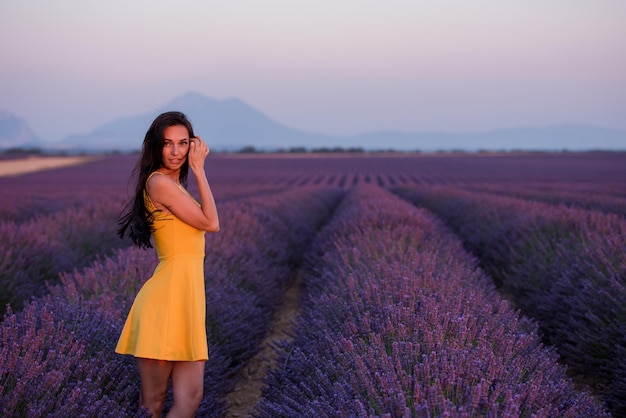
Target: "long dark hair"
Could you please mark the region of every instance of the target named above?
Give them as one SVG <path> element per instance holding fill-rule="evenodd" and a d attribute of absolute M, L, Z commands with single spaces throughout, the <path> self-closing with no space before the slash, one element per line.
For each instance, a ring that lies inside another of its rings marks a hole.
<path fill-rule="evenodd" d="M 117 232 L 122 239 L 127 230 L 134 245 L 143 248 L 151 248 L 150 236 L 154 229 L 153 224 L 155 212 L 151 212 L 146 208 L 144 194 L 147 180 L 150 174 L 163 166 L 162 152 L 164 145 L 164 130 L 170 126 L 181 125 L 187 128 L 190 138 L 195 137 L 191 123 L 185 114 L 175 111 L 162 113 L 154 120 L 146 133 L 143 143 L 141 155 L 133 171 L 133 176 L 137 178 L 134 199 L 128 203 L 122 212 L 118 221 L 119 228 Z M 186 187 L 189 167 L 187 159 L 181 167 L 179 179 L 182 185 Z"/>

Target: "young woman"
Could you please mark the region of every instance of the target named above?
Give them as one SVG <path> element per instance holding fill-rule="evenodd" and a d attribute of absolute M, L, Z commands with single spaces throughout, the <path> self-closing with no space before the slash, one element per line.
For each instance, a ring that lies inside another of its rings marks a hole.
<path fill-rule="evenodd" d="M 141 381 L 140 404 L 148 408 L 155 417 L 161 416 L 171 377 L 174 402 L 167 418 L 192 417 L 200 404 L 203 395 L 204 365 L 209 356 L 205 324 L 205 297 L 204 278 L 205 232 L 217 232 L 219 228 L 217 208 L 204 170 L 205 157 L 210 153 L 206 143 L 194 134 L 191 124 L 185 115 L 179 112 L 166 112 L 155 119 L 145 135 L 141 156 L 135 171 L 138 177 L 134 200 L 127 206 L 120 219 L 119 235 L 123 237 L 127 231 L 134 244 L 144 248 L 152 247 L 150 237 L 154 242 L 159 261 L 153 275 L 138 292 L 127 318 L 115 351 L 121 354 L 130 354 L 136 357 Z M 190 195 L 185 188 L 189 168 L 198 184 L 199 202 Z"/>

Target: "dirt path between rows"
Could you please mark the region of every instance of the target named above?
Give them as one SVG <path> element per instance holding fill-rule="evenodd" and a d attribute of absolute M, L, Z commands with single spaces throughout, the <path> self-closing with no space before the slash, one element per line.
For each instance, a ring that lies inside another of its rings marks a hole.
<path fill-rule="evenodd" d="M 30 156 L 30 157 L 15 159 L 0 160 L 0 177 L 12 176 L 34 172 L 44 170 L 85 163 L 93 160 L 99 157 L 87 156 Z"/>
<path fill-rule="evenodd" d="M 275 315 L 270 327 L 270 332 L 263 341 L 259 353 L 248 362 L 241 370 L 238 382 L 233 390 L 226 398 L 230 406 L 226 418 L 241 418 L 251 416 L 255 405 L 261 398 L 264 378 L 278 366 L 277 362 L 278 354 L 272 346 L 280 340 L 291 341 L 289 334 L 293 327 L 293 320 L 300 314 L 300 301 L 303 291 L 301 278 L 297 275 L 287 290 L 281 307 Z"/>

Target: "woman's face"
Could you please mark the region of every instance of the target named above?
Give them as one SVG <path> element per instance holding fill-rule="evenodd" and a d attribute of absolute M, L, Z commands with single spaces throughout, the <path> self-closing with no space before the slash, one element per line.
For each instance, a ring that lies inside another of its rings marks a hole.
<path fill-rule="evenodd" d="M 163 167 L 168 170 L 175 171 L 180 170 L 180 169 L 186 161 L 189 150 L 190 143 L 189 138 L 189 133 L 186 127 L 182 125 L 174 125 L 167 127 L 164 131 L 164 145 L 162 151 Z"/>

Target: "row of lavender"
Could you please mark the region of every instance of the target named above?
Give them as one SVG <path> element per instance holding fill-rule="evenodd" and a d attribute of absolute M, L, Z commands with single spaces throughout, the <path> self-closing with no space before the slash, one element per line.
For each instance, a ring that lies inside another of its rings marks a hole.
<path fill-rule="evenodd" d="M 248 192 L 251 193 L 255 192 L 257 193 L 260 191 L 257 189 L 269 190 L 278 188 L 277 187 L 278 183 L 272 183 L 272 181 L 271 181 L 260 188 L 257 184 L 257 186 L 252 186 Z M 298 180 L 299 181 L 294 180 L 292 176 L 292 179 L 288 182 L 284 184 L 288 186 L 289 187 L 298 187 L 302 186 L 303 183 Z M 131 289 L 126 291 L 129 294 L 133 294 L 136 289 L 137 288 L 132 287 Z M 335 179 L 336 180 L 343 177 L 334 174 L 332 175 Z M 36 263 L 37 259 L 36 257 L 31 258 L 31 259 L 33 263 Z M 369 175 L 365 175 L 361 174 L 361 177 L 367 179 Z M 219 326 L 215 328 L 216 332 L 216 336 L 219 329 Z M 57 254 L 61 255 L 64 253 L 60 250 Z M 220 183 L 218 184 L 228 184 L 226 183 L 228 182 L 224 181 Z M 372 175 L 372 176 L 368 178 L 373 179 L 376 177 Z M 146 276 L 139 275 L 135 277 L 144 277 Z M 127 260 L 123 262 L 130 262 L 133 260 Z M 55 322 L 53 321 L 49 323 L 55 325 Z M 120 188 L 120 184 L 115 187 Z M 88 260 L 83 260 L 83 262 L 86 262 L 90 260 Z M 95 319 L 93 323 L 98 323 Z M 102 271 L 98 274 L 104 274 Z M 30 268 L 31 264 L 27 263 Z M 44 335 L 45 335 L 45 332 L 40 333 Z M 51 178 L 55 176 L 52 176 L 48 175 Z M 236 182 L 237 180 L 238 179 L 233 180 Z M 38 252 L 32 252 L 35 254 Z M 278 182 L 282 185 L 283 183 Z M 94 241 L 99 241 L 97 240 L 91 240 Z M 57 241 L 61 241 L 59 240 L 54 240 Z M 116 242 L 119 244 L 119 241 Z M 421 176 L 423 173 L 419 175 Z M 74 225 L 78 225 L 80 224 L 76 224 Z M 41 228 L 44 229 L 46 228 Z"/>
<path fill-rule="evenodd" d="M 20 223 L 37 216 L 42 216 L 82 205 L 95 199 L 113 196 L 123 198 L 133 194 L 134 185 L 130 176 L 139 155 L 114 155 L 97 157 L 84 164 L 40 171 L 16 176 L 0 177 L 0 188 L 3 193 L 3 198 L 0 202 L 0 220 Z M 205 166 L 210 180 L 216 179 L 214 194 L 221 199 L 229 199 L 233 197 L 260 191 L 271 191 L 280 188 L 273 184 L 269 184 L 265 187 L 247 187 L 240 183 L 233 187 L 228 173 L 221 173 L 225 168 L 237 172 L 245 167 L 244 163 L 234 167 L 227 161 L 223 161 L 215 167 L 214 159 L 210 158 Z M 193 191 L 194 184 L 190 184 Z"/>
<path fill-rule="evenodd" d="M 120 200 L 128 199 L 133 193 L 134 185 L 130 175 L 139 156 L 133 155 L 114 155 L 94 159 L 84 164 L 8 177 L 0 177 L 0 188 L 3 197 L 0 203 L 0 222 L 22 223 L 37 217 L 47 216 L 57 212 L 92 204 L 94 202 L 113 197 Z M 290 188 L 273 181 L 264 185 L 237 183 L 237 172 L 248 171 L 244 162 L 233 165 L 231 161 L 223 161 L 219 164 L 215 164 L 215 158 L 208 158 L 206 166 L 207 174 L 213 185 L 214 194 L 218 200 L 229 200 L 239 197 L 265 193 L 271 193 Z M 195 189 L 194 182 L 190 181 L 190 189 L 193 193 Z M 250 173 L 257 178 L 261 172 Z"/>
<path fill-rule="evenodd" d="M 85 269 L 62 275 L 62 284 L 51 289 L 51 294 L 33 301 L 21 312 L 7 314 L 1 327 L 0 344 L 0 409 L 9 416 L 137 416 L 138 380 L 133 363 L 129 357 L 116 355 L 113 351 L 125 316 L 139 287 L 150 275 L 156 264 L 154 252 L 125 248 Z M 258 350 L 259 342 L 266 332 L 269 319 L 279 303 L 305 245 L 313 236 L 318 225 L 325 220 L 338 201 L 340 194 L 336 189 L 295 191 L 276 195 L 271 199 L 250 198 L 221 204 L 222 231 L 207 237 L 206 275 L 207 279 L 207 325 L 210 342 L 210 357 L 205 378 L 205 396 L 199 412 L 200 416 L 215 416 L 226 411 L 225 395 L 233 386 L 237 370 Z"/>
<path fill-rule="evenodd" d="M 58 283 L 58 274 L 89 265 L 97 257 L 105 257 L 117 249 L 129 245 L 129 241 L 119 239 L 115 233 L 117 218 L 125 202 L 126 187 L 133 160 L 118 157 L 96 158 L 86 164 L 26 174 L 21 176 L 0 178 L 3 196 L 0 206 L 0 315 L 4 313 L 8 302 L 17 311 L 32 297 L 41 296 L 47 292 L 46 284 Z"/>
<path fill-rule="evenodd" d="M 496 184 L 473 184 L 466 189 L 482 192 L 488 192 L 494 194 L 510 196 L 543 202 L 555 205 L 564 205 L 592 210 L 598 210 L 607 213 L 614 213 L 626 218 L 626 192 L 609 187 L 603 188 L 596 185 L 583 188 L 576 184 L 536 185 L 523 183 L 511 185 Z"/>
<path fill-rule="evenodd" d="M 57 283 L 59 274 L 84 267 L 92 262 L 95 258 L 108 256 L 116 249 L 130 246 L 129 239 L 120 240 L 116 235 L 117 219 L 126 201 L 122 194 L 104 195 L 83 193 L 75 196 L 75 200 L 65 200 L 48 213 L 40 215 L 31 215 L 28 220 L 14 221 L 3 219 L 0 223 L 0 315 L 5 312 L 6 304 L 11 304 L 14 310 L 18 310 L 32 297 L 41 296 L 47 292 L 47 284 Z M 240 187 L 221 194 L 217 203 L 223 203 L 241 196 L 270 194 L 281 188 L 264 188 L 251 191 Z M 25 201 L 7 202 L 4 207 L 19 206 Z M 29 214 L 39 206 L 24 211 Z"/>
<path fill-rule="evenodd" d="M 626 415 L 626 256 L 626 221 L 617 215 L 560 206 L 555 206 L 508 197 L 449 189 L 406 189 L 397 192 L 413 202 L 427 207 L 447 222 L 479 258 L 482 266 L 494 279 L 502 292 L 513 300 L 523 313 L 536 319 L 546 342 L 557 347 L 562 358 L 580 382 L 591 385 L 602 397 L 612 412 L 619 416 Z"/>
<path fill-rule="evenodd" d="M 390 187 L 455 184 L 470 187 L 493 187 L 504 190 L 510 187 L 519 189 L 518 184 L 563 185 L 563 193 L 585 191 L 610 193 L 619 200 L 615 203 L 622 206 L 626 191 L 624 187 L 626 154 L 583 154 L 572 155 L 498 155 L 488 156 L 438 155 L 389 155 L 335 156 L 323 159 L 318 156 L 283 157 L 261 156 L 211 156 L 206 163 L 207 174 L 213 185 L 217 199 L 231 198 L 233 193 L 240 195 L 309 186 L 348 188 L 366 184 Z M 3 199 L 0 203 L 0 221 L 22 222 L 36 215 L 47 214 L 89 201 L 95 196 L 122 195 L 130 185 L 128 178 L 138 155 L 116 155 L 96 159 L 86 164 L 12 177 L 0 177 L 0 188 L 3 192 Z M 595 200 L 584 197 L 585 203 L 596 204 Z"/>
<path fill-rule="evenodd" d="M 0 203 L 0 223 L 9 222 L 19 224 L 55 214 L 55 213 L 73 209 L 77 209 L 83 206 L 92 206 L 100 202 L 113 199 L 120 201 L 126 201 L 130 199 L 124 184 L 116 184 L 117 190 L 108 189 L 104 192 L 98 188 L 87 190 L 77 191 L 67 190 L 62 186 L 50 185 L 47 190 L 27 190 L 3 186 L 3 199 Z M 214 194 L 218 201 L 226 201 L 244 197 L 275 193 L 288 190 L 293 187 L 271 183 L 262 186 L 256 185 L 242 185 L 231 182 L 224 182 L 213 188 Z M 195 184 L 191 184 L 189 188 L 192 193 L 196 193 Z"/>
<path fill-rule="evenodd" d="M 59 273 L 84 266 L 90 263 L 96 255 L 104 256 L 129 243 L 115 238 L 116 219 L 123 204 L 123 200 L 112 196 L 102 196 L 92 195 L 80 204 L 75 204 L 64 210 L 45 216 L 39 216 L 21 223 L 6 221 L 0 222 L 0 313 L 4 312 L 7 302 L 19 309 L 23 301 L 46 292 L 45 282 L 55 282 Z M 589 197 L 587 191 L 578 193 L 570 192 L 551 193 L 518 187 L 486 186 L 474 186 L 494 192 L 519 195 L 534 199 L 565 203 L 571 206 L 582 206 L 626 216 L 626 199 L 605 195 Z M 236 196 L 240 194 L 261 194 L 278 190 L 275 188 L 266 188 L 252 192 L 245 189 L 232 188 L 225 196 Z"/>
<path fill-rule="evenodd" d="M 15 309 L 19 309 L 32 297 L 41 296 L 47 292 L 46 283 L 58 283 L 58 277 L 60 273 L 83 267 L 89 264 L 98 256 L 103 257 L 111 254 L 115 249 L 130 245 L 128 240 L 120 240 L 115 233 L 118 215 L 123 204 L 121 200 L 113 197 L 92 198 L 82 204 L 44 216 L 38 216 L 21 223 L 5 221 L 0 223 L 0 314 L 4 313 L 7 302 Z"/>
<path fill-rule="evenodd" d="M 475 267 L 476 261 L 464 251 L 461 244 L 434 216 L 378 188 L 357 188 L 343 200 L 334 218 L 323 229 L 305 259 L 306 292 L 303 301 L 303 312 L 297 323 L 293 342 L 282 346 L 281 368 L 271 374 L 256 412 L 258 417 L 364 416 L 402 417 L 413 416 L 578 416 L 595 417 L 608 415 L 589 394 L 574 389 L 553 351 L 543 347 L 532 323 L 521 318 L 496 292 L 489 278 Z"/>
<path fill-rule="evenodd" d="M 122 198 L 125 194 L 128 181 L 128 176 L 132 168 L 133 161 L 121 156 L 116 157 L 96 158 L 84 164 L 8 177 L 0 177 L 0 187 L 3 193 L 3 198 L 0 204 L 0 221 L 7 222 L 22 223 L 36 217 L 46 216 L 57 212 L 79 207 L 94 201 L 101 201 L 109 197 Z"/>
<path fill-rule="evenodd" d="M 408 186 L 426 186 L 461 185 L 474 189 L 487 189 L 503 193 L 518 192 L 525 192 L 519 188 L 526 186 L 523 177 L 510 182 L 501 182 L 497 176 L 488 180 L 483 177 L 472 178 L 470 173 L 465 177 L 453 177 L 447 178 L 437 173 L 399 173 L 376 172 L 374 165 L 369 168 L 365 167 L 363 172 L 351 171 L 356 169 L 348 163 L 343 171 L 332 173 L 325 172 L 321 170 L 298 172 L 294 171 L 270 176 L 260 176 L 256 173 L 247 173 L 249 177 L 239 178 L 235 181 L 243 181 L 248 184 L 253 184 L 257 187 L 303 187 L 307 186 L 334 187 L 346 190 L 361 185 L 374 185 L 385 188 Z M 586 204 L 594 205 L 596 198 L 609 200 L 608 205 L 612 205 L 611 199 L 614 197 L 623 210 L 625 189 L 612 183 L 602 184 L 593 182 L 587 186 L 596 196 L 589 196 L 589 191 L 580 190 L 577 182 L 561 182 L 557 185 L 564 189 L 558 192 L 564 201 L 575 201 L 577 197 L 583 197 L 582 201 Z M 545 198 L 553 198 L 553 192 L 532 193 Z M 606 196 L 598 196 L 599 192 Z M 587 193 L 586 197 L 580 193 Z"/>

